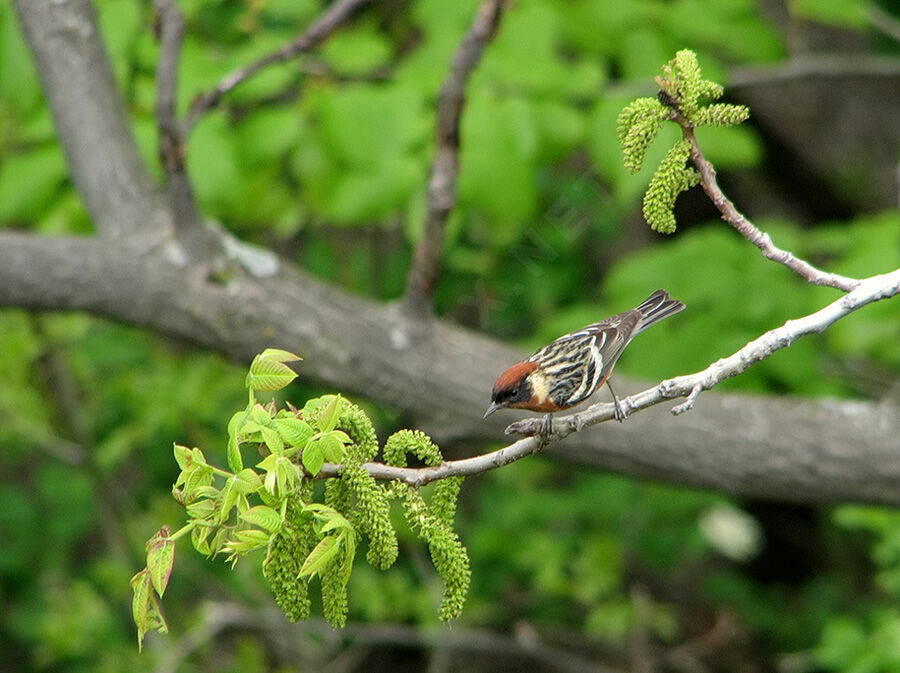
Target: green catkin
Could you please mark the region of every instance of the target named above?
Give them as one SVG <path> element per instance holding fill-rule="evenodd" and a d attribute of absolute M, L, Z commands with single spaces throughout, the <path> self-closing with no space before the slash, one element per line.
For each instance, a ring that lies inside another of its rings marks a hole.
<path fill-rule="evenodd" d="M 309 577 L 300 578 L 299 573 L 304 560 L 317 542 L 317 538 L 312 528 L 312 517 L 302 512 L 303 502 L 297 497 L 288 500 L 285 522 L 280 532 L 272 539 L 266 558 L 263 563 L 263 573 L 280 608 L 291 621 L 305 620 L 310 615 Z"/>

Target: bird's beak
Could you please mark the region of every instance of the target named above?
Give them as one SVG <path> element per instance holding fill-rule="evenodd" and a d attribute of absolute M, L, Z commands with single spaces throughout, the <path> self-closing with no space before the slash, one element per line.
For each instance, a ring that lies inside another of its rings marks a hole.
<path fill-rule="evenodd" d="M 486 418 L 493 413 L 498 410 L 505 407 L 505 404 L 499 404 L 495 402 L 492 402 L 482 418 Z"/>

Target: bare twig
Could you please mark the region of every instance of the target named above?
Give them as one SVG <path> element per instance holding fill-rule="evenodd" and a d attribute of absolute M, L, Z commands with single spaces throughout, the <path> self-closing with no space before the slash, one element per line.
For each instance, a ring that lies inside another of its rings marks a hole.
<path fill-rule="evenodd" d="M 438 96 L 436 120 L 436 148 L 427 191 L 427 213 L 423 232 L 415 250 L 406 291 L 406 306 L 416 311 L 424 312 L 428 305 L 439 273 L 441 250 L 443 245 L 445 224 L 456 198 L 456 182 L 458 173 L 459 133 L 460 118 L 465 101 L 465 87 L 487 44 L 496 32 L 499 25 L 504 0 L 483 0 L 468 31 L 454 54 L 450 71 Z"/>
<path fill-rule="evenodd" d="M 702 153 L 696 138 L 693 125 L 677 111 L 672 118 L 682 126 L 683 134 L 691 143 L 691 159 L 700 174 L 701 185 L 705 192 L 722 215 L 723 219 L 760 250 L 764 257 L 783 265 L 805 278 L 809 283 L 833 287 L 848 293 L 860 284 L 859 280 L 820 270 L 789 252 L 776 247 L 768 234 L 760 230 L 741 213 L 737 209 L 732 201 L 725 196 L 717 181 L 715 169 Z"/>
<path fill-rule="evenodd" d="M 176 110 L 178 71 L 182 43 L 184 32 L 184 19 L 174 0 L 154 0 L 154 7 L 157 15 L 160 50 L 156 80 L 157 88 L 156 115 L 159 134 L 159 157 L 164 170 L 167 175 L 177 172 L 183 172 L 185 155 L 182 131 L 178 122 Z"/>
<path fill-rule="evenodd" d="M 194 100 L 185 122 L 185 136 L 190 131 L 204 114 L 218 105 L 222 97 L 253 75 L 271 64 L 284 62 L 312 48 L 325 40 L 360 7 L 372 0 L 335 0 L 325 12 L 313 22 L 305 32 L 289 43 L 253 63 L 235 70 L 224 77 L 215 88 Z"/>
<path fill-rule="evenodd" d="M 833 323 L 865 305 L 900 294 L 900 268 L 891 272 L 861 280 L 855 289 L 817 312 L 789 322 L 758 337 L 730 356 L 719 360 L 700 372 L 663 381 L 658 385 L 620 401 L 629 414 L 656 405 L 666 400 L 687 396 L 689 400 L 673 409 L 676 414 L 689 410 L 701 392 L 712 388 L 726 379 L 741 374 L 752 364 L 766 358 L 803 336 L 824 331 Z M 445 462 L 439 466 L 419 468 L 403 468 L 368 462 L 362 466 L 377 480 L 400 480 L 416 487 L 448 477 L 474 475 L 500 467 L 542 450 L 548 443 L 557 441 L 585 427 L 615 418 L 615 404 L 594 404 L 583 412 L 553 419 L 551 437 L 540 437 L 544 418 L 531 418 L 513 423 L 507 429 L 507 434 L 521 434 L 527 437 L 499 450 L 470 458 Z M 326 463 L 317 476 L 334 477 L 340 473 L 341 465 Z"/>

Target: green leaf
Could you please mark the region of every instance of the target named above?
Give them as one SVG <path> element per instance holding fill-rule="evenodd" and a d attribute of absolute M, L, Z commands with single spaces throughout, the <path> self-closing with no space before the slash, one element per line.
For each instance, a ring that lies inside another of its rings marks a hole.
<path fill-rule="evenodd" d="M 284 388 L 298 376 L 285 362 L 296 361 L 302 358 L 283 350 L 273 349 L 268 349 L 255 357 L 251 364 L 245 383 L 248 388 L 257 391 L 275 391 Z"/>
<path fill-rule="evenodd" d="M 320 470 L 325 461 L 324 454 L 320 442 L 309 443 L 303 451 L 302 456 L 302 464 L 309 474 L 315 476 Z"/>
<path fill-rule="evenodd" d="M 276 533 L 281 529 L 282 523 L 282 517 L 279 512 L 272 508 L 264 505 L 259 505 L 251 508 L 240 515 L 241 519 L 249 524 L 257 526 L 271 533 Z"/>
<path fill-rule="evenodd" d="M 193 467 L 192 454 L 189 448 L 178 444 L 174 444 L 174 456 L 177 463 L 181 470 L 187 470 Z"/>
<path fill-rule="evenodd" d="M 170 577 L 174 562 L 175 546 L 175 542 L 170 539 L 161 539 L 154 544 L 148 552 L 147 557 L 147 567 L 153 587 L 159 596 L 163 596 Z"/>
<path fill-rule="evenodd" d="M 260 428 L 262 436 L 266 445 L 273 454 L 279 456 L 283 455 L 284 447 L 284 443 L 280 434 L 275 429 L 264 426 Z"/>
<path fill-rule="evenodd" d="M 344 443 L 336 433 L 341 431 L 333 431 L 322 437 L 319 443 L 320 447 L 325 460 L 332 463 L 339 464 L 343 461 L 344 455 Z"/>
<path fill-rule="evenodd" d="M 320 432 L 329 432 L 334 429 L 339 419 L 343 401 L 340 395 L 334 395 L 328 402 L 325 407 L 320 410 L 318 418 Z"/>
<path fill-rule="evenodd" d="M 229 479 L 222 488 L 222 502 L 218 517 L 219 523 L 223 523 L 227 521 L 230 515 L 232 510 L 236 504 L 240 493 L 234 486 L 235 482 L 233 479 Z"/>
<path fill-rule="evenodd" d="M 213 500 L 208 498 L 201 498 L 186 506 L 186 511 L 189 517 L 193 519 L 198 519 L 202 520 L 211 517 L 215 510 L 215 504 Z"/>
<path fill-rule="evenodd" d="M 335 558 L 340 548 L 337 536 L 325 536 L 316 546 L 307 557 L 302 565 L 299 573 L 299 577 L 311 576 L 318 573 L 329 565 Z"/>
<path fill-rule="evenodd" d="M 145 634 L 149 631 L 150 625 L 149 606 L 151 595 L 151 583 L 148 571 L 145 569 L 135 575 L 131 581 L 131 586 L 133 590 L 133 598 L 132 607 L 133 619 L 137 627 L 139 648 L 142 649 L 142 644 Z"/>
<path fill-rule="evenodd" d="M 238 442 L 235 436 L 231 435 L 228 438 L 226 452 L 227 450 L 227 461 L 230 469 L 235 472 L 239 472 L 243 467 L 243 462 Z"/>
<path fill-rule="evenodd" d="M 195 525 L 191 532 L 191 542 L 195 549 L 199 552 L 206 555 L 210 555 L 210 546 L 208 540 L 209 534 L 212 528 L 205 526 Z"/>
<path fill-rule="evenodd" d="M 235 488 L 240 494 L 247 495 L 259 491 L 263 484 L 259 474 L 251 468 L 245 468 L 236 474 L 232 479 Z M 273 456 L 268 456 L 267 458 L 276 458 Z"/>
<path fill-rule="evenodd" d="M 275 420 L 275 425 L 279 433 L 287 444 L 294 447 L 303 448 L 314 432 L 313 428 L 304 420 L 292 417 L 287 418 L 279 418 Z"/>

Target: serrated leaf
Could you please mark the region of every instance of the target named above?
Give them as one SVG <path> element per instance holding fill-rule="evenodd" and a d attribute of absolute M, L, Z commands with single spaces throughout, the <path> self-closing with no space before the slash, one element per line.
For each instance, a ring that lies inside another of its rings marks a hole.
<path fill-rule="evenodd" d="M 257 492 L 263 485 L 260 475 L 251 468 L 245 468 L 236 474 L 232 479 L 234 483 L 234 488 L 240 493 L 245 495 Z"/>
<path fill-rule="evenodd" d="M 282 516 L 273 508 L 263 505 L 257 505 L 240 514 L 240 518 L 247 523 L 260 527 L 271 533 L 276 533 L 281 529 L 282 523 Z"/>
<path fill-rule="evenodd" d="M 308 443 L 302 454 L 302 462 L 304 467 L 308 473 L 314 476 L 320 471 L 325 460 L 320 442 Z"/>
<path fill-rule="evenodd" d="M 311 576 L 319 572 L 328 566 L 335 557 L 339 550 L 338 538 L 334 536 L 327 536 L 321 540 L 305 559 L 299 573 L 299 577 Z"/>
<path fill-rule="evenodd" d="M 251 364 L 245 383 L 248 388 L 258 391 L 274 391 L 282 389 L 293 381 L 298 375 L 284 362 L 300 360 L 298 356 L 276 349 L 268 349 L 261 354 L 256 356 Z"/>
<path fill-rule="evenodd" d="M 280 434 L 274 428 L 262 426 L 261 429 L 261 434 L 266 445 L 274 456 L 282 456 L 284 451 L 284 442 Z"/>
<path fill-rule="evenodd" d="M 243 467 L 243 463 L 241 454 L 237 439 L 235 435 L 229 435 L 227 443 L 227 461 L 230 469 L 234 472 L 239 472 Z"/>
<path fill-rule="evenodd" d="M 303 448 L 308 440 L 313 436 L 314 431 L 308 423 L 300 419 L 293 417 L 288 418 L 280 418 L 275 420 L 275 424 L 278 431 L 286 443 L 291 446 L 296 447 Z"/>
<path fill-rule="evenodd" d="M 169 538 L 157 541 L 152 548 L 148 551 L 147 558 L 147 567 L 152 585 L 159 596 L 162 597 L 167 586 L 170 577 L 174 562 L 175 546 L 175 542 Z"/>
<path fill-rule="evenodd" d="M 320 432 L 329 432 L 334 429 L 339 419 L 340 412 L 342 408 L 342 399 L 340 395 L 334 395 L 320 412 L 318 417 Z"/>

